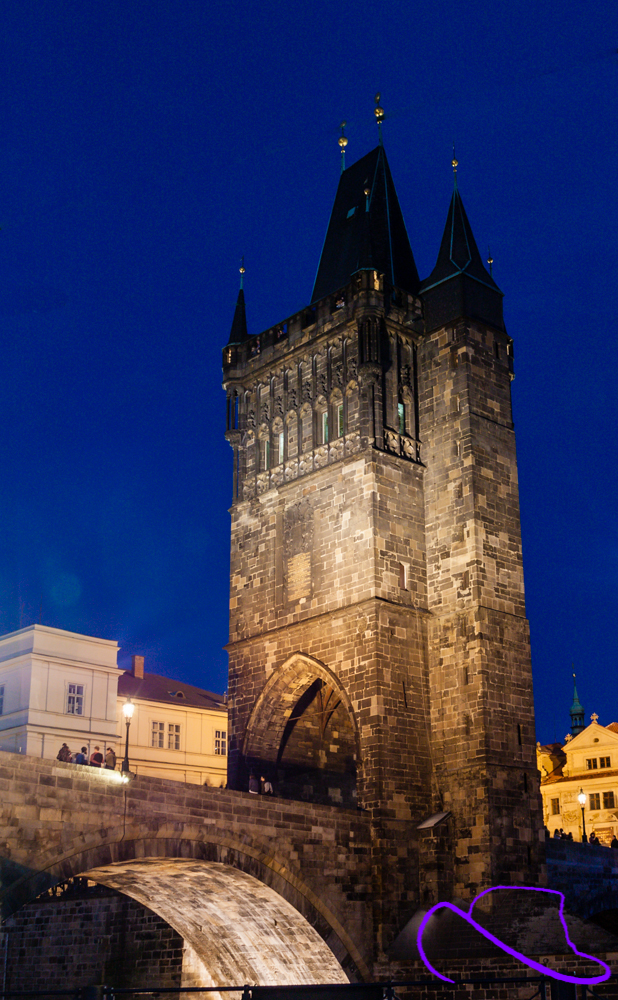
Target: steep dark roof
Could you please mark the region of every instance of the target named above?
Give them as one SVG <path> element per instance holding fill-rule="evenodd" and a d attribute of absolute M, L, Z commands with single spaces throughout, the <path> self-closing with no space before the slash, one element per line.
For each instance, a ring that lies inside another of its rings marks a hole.
<path fill-rule="evenodd" d="M 463 316 L 484 320 L 503 329 L 502 306 L 502 293 L 483 264 L 459 191 L 455 186 L 436 264 L 430 275 L 421 283 L 420 293 L 425 302 L 426 324 L 429 329 Z"/>
<path fill-rule="evenodd" d="M 237 345 L 248 339 L 244 290 L 240 288 L 235 309 L 228 345 Z"/>
<path fill-rule="evenodd" d="M 384 274 L 390 284 L 414 294 L 418 289 L 419 279 L 405 225 L 385 152 L 382 146 L 378 146 L 343 172 L 341 176 L 319 264 L 311 301 L 315 302 L 347 284 L 353 274 L 362 269 L 374 269 Z M 370 190 L 367 209 L 366 187 Z"/>
<path fill-rule="evenodd" d="M 189 706 L 227 711 L 227 707 L 224 696 L 197 688 L 180 681 L 153 674 L 147 674 L 142 678 L 137 678 L 130 672 L 125 672 L 118 678 L 118 696 Z"/>

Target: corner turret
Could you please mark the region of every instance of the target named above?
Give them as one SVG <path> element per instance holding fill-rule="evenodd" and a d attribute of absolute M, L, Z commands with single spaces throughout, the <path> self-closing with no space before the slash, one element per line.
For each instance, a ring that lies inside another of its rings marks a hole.
<path fill-rule="evenodd" d="M 419 293 L 423 301 L 426 329 L 430 331 L 462 318 L 479 320 L 504 331 L 502 303 L 503 294 L 483 264 L 455 179 L 455 185 L 436 265 L 430 275 L 421 284 Z M 452 162 L 456 170 L 457 160 Z"/>

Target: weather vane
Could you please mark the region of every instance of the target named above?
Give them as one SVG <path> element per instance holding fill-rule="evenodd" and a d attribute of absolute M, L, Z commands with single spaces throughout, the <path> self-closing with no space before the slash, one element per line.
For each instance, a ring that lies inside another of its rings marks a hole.
<path fill-rule="evenodd" d="M 374 112 L 379 132 L 379 142 L 382 146 L 382 125 L 384 118 L 384 111 L 380 104 L 380 93 L 377 93 L 375 97 L 375 107 Z"/>
<path fill-rule="evenodd" d="M 458 161 L 455 154 L 455 145 L 453 142 L 453 153 L 452 164 L 454 179 L 454 184 L 457 188 L 457 175 Z"/>
<path fill-rule="evenodd" d="M 241 265 L 239 269 L 240 277 L 240 288 L 243 289 L 243 284 L 245 271 L 244 260 L 244 254 L 241 258 Z"/>
<path fill-rule="evenodd" d="M 348 139 L 345 135 L 346 120 L 342 121 L 340 126 L 341 134 L 338 140 L 338 144 L 340 148 L 341 152 L 341 173 L 343 173 L 345 169 L 345 149 L 348 143 Z"/>

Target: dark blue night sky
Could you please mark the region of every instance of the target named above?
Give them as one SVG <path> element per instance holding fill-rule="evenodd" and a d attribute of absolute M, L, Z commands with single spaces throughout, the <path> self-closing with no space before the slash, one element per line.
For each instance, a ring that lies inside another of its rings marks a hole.
<path fill-rule="evenodd" d="M 348 120 L 348 164 L 378 143 L 372 101 L 379 90 L 386 113 L 384 140 L 421 278 L 435 263 L 452 189 L 452 143 L 456 144 L 459 186 L 480 249 L 491 246 L 495 279 L 505 293 L 506 326 L 515 343 L 514 411 L 517 429 L 528 614 L 531 626 L 539 740 L 545 742 L 568 732 L 572 661 L 587 717 L 596 709 L 603 724 L 618 720 L 615 638 L 617 575 L 616 345 L 618 310 L 616 267 L 618 129 L 618 9 L 615 4 L 523 0 L 495 5 L 477 2 L 382 3 L 171 0 L 24 0 L 0 10 L 2 69 L 0 156 L 0 318 L 3 345 L 0 504 L 0 633 L 37 622 L 120 641 L 123 664 L 133 652 L 146 655 L 146 668 L 216 690 L 226 687 L 231 450 L 225 441 L 220 355 L 231 324 L 243 253 L 249 330 L 254 334 L 308 304 L 339 173 L 338 125 Z"/>

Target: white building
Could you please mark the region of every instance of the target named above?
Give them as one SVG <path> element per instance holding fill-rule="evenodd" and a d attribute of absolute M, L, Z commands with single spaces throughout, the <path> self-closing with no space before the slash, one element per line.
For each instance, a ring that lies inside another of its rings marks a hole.
<path fill-rule="evenodd" d="M 144 657 L 134 655 L 132 671 L 122 672 L 117 668 L 118 643 L 40 625 L 34 625 L 0 637 L 0 749 L 53 760 L 64 742 L 74 754 L 85 745 L 89 755 L 97 745 L 103 754 L 109 746 L 116 752 L 119 768 L 125 753 L 126 726 L 122 708 L 129 697 L 135 708 L 129 731 L 129 766 L 132 773 L 153 775 L 179 781 L 220 786 L 227 781 L 227 705 L 224 697 L 160 675 L 144 674 Z"/>
<path fill-rule="evenodd" d="M 118 642 L 85 636 L 41 625 L 32 625 L 0 637 L 0 750 L 22 753 L 38 757 L 55 758 L 63 742 L 67 742 L 72 751 L 78 751 L 83 744 L 92 750 L 95 744 L 102 745 L 117 742 L 118 732 L 117 705 L 117 688 L 119 673 L 117 665 Z"/>

